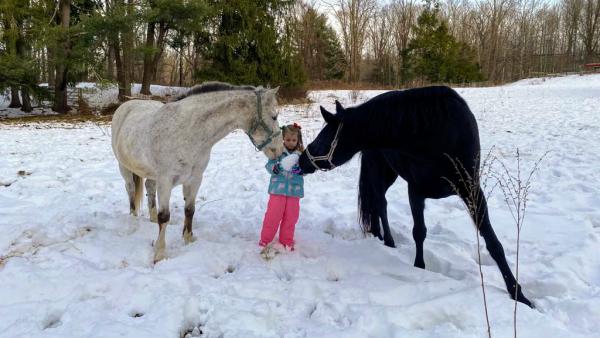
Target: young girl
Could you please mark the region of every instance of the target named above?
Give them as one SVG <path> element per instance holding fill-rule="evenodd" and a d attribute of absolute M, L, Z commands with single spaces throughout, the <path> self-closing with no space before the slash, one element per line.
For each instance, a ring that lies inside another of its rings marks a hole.
<path fill-rule="evenodd" d="M 294 251 L 294 237 L 295 225 L 299 216 L 299 200 L 304 196 L 303 181 L 302 173 L 298 165 L 298 160 L 299 156 L 304 149 L 302 140 L 301 127 L 295 123 L 282 127 L 282 133 L 284 144 L 284 151 L 280 157 L 276 159 L 267 161 L 266 168 L 271 175 L 269 187 L 268 191 L 270 195 L 267 209 L 264 217 L 259 245 L 264 248 L 263 251 L 268 250 L 268 246 L 274 238 L 279 228 L 279 241 L 286 249 Z"/>

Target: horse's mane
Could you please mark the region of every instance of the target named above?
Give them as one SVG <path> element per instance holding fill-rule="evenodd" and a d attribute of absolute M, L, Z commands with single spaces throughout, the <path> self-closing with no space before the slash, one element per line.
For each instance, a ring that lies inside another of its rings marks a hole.
<path fill-rule="evenodd" d="M 188 90 L 188 92 L 177 97 L 174 101 L 178 101 L 190 96 L 212 92 L 224 91 L 235 90 L 256 90 L 257 88 L 252 86 L 246 85 L 234 85 L 227 83 L 215 81 L 211 81 L 209 82 L 205 82 L 199 85 L 195 85 L 195 86 Z"/>

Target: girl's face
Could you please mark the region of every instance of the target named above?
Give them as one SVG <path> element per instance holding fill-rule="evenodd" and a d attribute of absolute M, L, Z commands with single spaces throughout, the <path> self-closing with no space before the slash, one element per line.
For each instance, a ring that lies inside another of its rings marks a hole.
<path fill-rule="evenodd" d="M 283 137 L 284 145 L 288 151 L 292 151 L 292 150 L 296 149 L 298 142 L 298 137 L 297 133 L 293 132 L 287 132 Z"/>

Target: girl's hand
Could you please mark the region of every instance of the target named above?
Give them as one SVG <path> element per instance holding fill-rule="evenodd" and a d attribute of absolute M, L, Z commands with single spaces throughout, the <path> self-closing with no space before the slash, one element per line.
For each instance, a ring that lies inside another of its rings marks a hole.
<path fill-rule="evenodd" d="M 281 169 L 281 164 L 278 162 L 273 166 L 272 171 L 273 173 L 277 175 L 278 174 L 281 172 L 282 168 Z"/>
<path fill-rule="evenodd" d="M 303 173 L 301 169 L 298 164 L 297 164 L 293 166 L 291 170 L 291 173 L 298 175 L 302 175 Z"/>

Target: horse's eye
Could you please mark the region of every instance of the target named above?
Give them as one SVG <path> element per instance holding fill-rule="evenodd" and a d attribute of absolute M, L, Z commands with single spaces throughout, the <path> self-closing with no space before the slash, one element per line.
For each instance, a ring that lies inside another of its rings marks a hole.
<path fill-rule="evenodd" d="M 273 120 L 276 121 L 277 121 L 277 116 L 272 117 Z"/>

